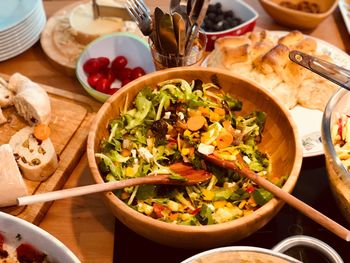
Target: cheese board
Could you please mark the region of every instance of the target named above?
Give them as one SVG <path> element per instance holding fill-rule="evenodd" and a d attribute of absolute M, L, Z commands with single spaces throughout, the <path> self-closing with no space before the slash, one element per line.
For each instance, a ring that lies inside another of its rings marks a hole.
<path fill-rule="evenodd" d="M 45 85 L 40 85 L 45 89 L 48 94 L 50 99 L 52 116 L 49 125 L 51 129 L 51 139 L 59 159 L 57 170 L 46 180 L 42 182 L 36 182 L 25 179 L 25 181 L 29 194 L 37 194 L 61 189 L 77 164 L 85 151 L 87 135 L 92 121 L 101 104 L 88 97 Z M 35 224 L 39 224 L 52 203 L 40 203 L 23 207 L 13 206 L 1 208 L 0 211 L 2 211 L 18 217 Z M 0 144 L 8 143 L 12 135 L 27 125 L 26 121 L 18 115 L 15 108 L 12 106 L 2 110 L 8 121 L 0 126 Z M 0 74 L 3 79 L 8 80 L 9 76 Z"/>

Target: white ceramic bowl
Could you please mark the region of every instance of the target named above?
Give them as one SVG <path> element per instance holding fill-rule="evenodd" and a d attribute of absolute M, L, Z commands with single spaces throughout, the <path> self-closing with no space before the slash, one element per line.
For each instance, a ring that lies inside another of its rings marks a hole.
<path fill-rule="evenodd" d="M 115 57 L 120 55 L 126 57 L 128 61 L 127 67 L 133 68 L 136 67 L 141 67 L 145 70 L 146 74 L 155 71 L 155 68 L 153 62 L 152 57 L 148 43 L 143 39 L 131 33 L 121 32 L 100 37 L 87 45 L 77 61 L 76 70 L 76 75 L 83 88 L 93 97 L 99 101 L 103 102 L 108 99 L 111 95 L 97 91 L 90 86 L 87 81 L 87 76 L 83 69 L 84 62 L 91 58 L 103 57 L 107 57 L 112 61 Z"/>
<path fill-rule="evenodd" d="M 221 3 L 223 11 L 227 11 L 231 10 L 234 12 L 235 16 L 239 17 L 242 21 L 242 23 L 232 28 L 222 31 L 212 32 L 208 32 L 201 30 L 203 32 L 207 35 L 208 40 L 207 41 L 206 50 L 209 51 L 213 50 L 215 41 L 216 39 L 227 36 L 237 36 L 245 34 L 245 33 L 253 30 L 255 26 L 256 22 L 258 18 L 258 13 L 249 5 L 243 1 L 237 0 L 211 0 L 209 4 Z"/>
<path fill-rule="evenodd" d="M 5 240 L 5 244 L 9 244 L 16 247 L 21 244 L 26 243 L 30 244 L 40 251 L 46 254 L 49 261 L 59 263 L 77 263 L 81 261 L 61 242 L 53 236 L 42 229 L 26 221 L 11 215 L 1 212 L 0 213 L 0 233 L 4 236 Z M 21 239 L 18 239 L 18 235 L 20 235 Z"/>

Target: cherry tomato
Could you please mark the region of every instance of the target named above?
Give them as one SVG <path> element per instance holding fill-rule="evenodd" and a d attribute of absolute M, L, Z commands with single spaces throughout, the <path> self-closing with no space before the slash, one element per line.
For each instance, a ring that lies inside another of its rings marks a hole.
<path fill-rule="evenodd" d="M 102 73 L 98 72 L 96 73 L 90 74 L 87 79 L 88 83 L 91 87 L 95 88 L 99 79 L 104 78 L 104 75 Z"/>
<path fill-rule="evenodd" d="M 107 68 L 109 66 L 110 62 L 109 58 L 105 57 L 99 57 L 97 58 L 100 64 L 100 68 L 103 69 Z"/>
<path fill-rule="evenodd" d="M 127 79 L 123 79 L 122 82 L 121 86 L 123 87 L 124 86 L 133 80 L 129 79 L 125 78 Z"/>
<path fill-rule="evenodd" d="M 111 64 L 112 69 L 116 71 L 125 68 L 128 62 L 126 58 L 123 56 L 117 56 L 112 62 L 112 66 Z"/>
<path fill-rule="evenodd" d="M 101 92 L 106 93 L 106 91 L 110 88 L 111 82 L 107 81 L 109 80 L 105 78 L 100 78 L 102 79 L 99 79 L 97 83 L 95 88 L 96 90 Z"/>
<path fill-rule="evenodd" d="M 92 59 L 88 59 L 83 65 L 83 69 L 87 74 L 91 74 L 96 73 L 100 70 L 100 63 L 98 59 L 96 58 L 90 58 Z"/>
<path fill-rule="evenodd" d="M 116 74 L 112 69 L 108 67 L 109 68 L 104 69 L 102 72 L 106 79 L 108 79 L 110 82 L 111 84 L 116 78 Z"/>
<path fill-rule="evenodd" d="M 122 81 L 122 80 L 127 79 L 131 79 L 131 74 L 132 70 L 129 68 L 125 68 L 119 71 L 117 71 L 117 78 Z"/>
<path fill-rule="evenodd" d="M 110 95 L 112 95 L 119 89 L 114 88 L 110 88 L 108 89 L 107 89 L 106 93 Z"/>
<path fill-rule="evenodd" d="M 146 74 L 143 68 L 139 67 L 134 67 L 136 68 L 132 69 L 131 75 L 131 79 L 133 80 Z"/>

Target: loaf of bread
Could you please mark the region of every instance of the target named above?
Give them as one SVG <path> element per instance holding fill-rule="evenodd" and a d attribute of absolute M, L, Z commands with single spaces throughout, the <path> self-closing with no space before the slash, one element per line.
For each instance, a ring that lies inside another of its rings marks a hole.
<path fill-rule="evenodd" d="M 41 141 L 35 138 L 34 133 L 34 127 L 27 126 L 22 129 L 16 133 L 12 136 L 9 143 L 13 149 L 20 169 L 22 173 L 25 178 L 34 181 L 43 181 L 47 179 L 57 169 L 58 163 L 58 159 L 53 144 L 49 138 L 45 140 Z"/>
<path fill-rule="evenodd" d="M 242 36 L 228 37 L 224 37 L 217 40 L 213 52 L 209 55 L 208 62 L 208 66 L 227 69 L 234 73 L 244 76 L 257 82 L 263 87 L 275 94 L 283 104 L 290 109 L 294 107 L 298 104 L 304 107 L 323 111 L 329 98 L 337 88 L 336 85 L 309 71 L 289 60 L 289 52 L 294 49 L 320 57 L 322 54 L 317 53 L 317 44 L 316 40 L 305 36 L 299 31 L 292 31 L 282 37 L 278 38 L 272 36 L 269 31 L 264 30 L 260 32 L 250 32 Z"/>
<path fill-rule="evenodd" d="M 27 188 L 25 183 L 20 172 L 14 157 L 12 147 L 8 144 L 4 144 L 0 146 L 0 181 L 1 179 L 0 190 L 1 195 L 0 202 L 0 207 L 8 206 L 12 205 L 16 205 L 16 198 L 19 197 L 28 195 Z"/>
<path fill-rule="evenodd" d="M 37 84 L 33 82 L 29 79 L 19 73 L 15 73 L 10 77 L 8 85 L 8 89 L 14 93 L 12 100 L 15 107 L 19 115 L 20 115 L 31 125 L 42 123 L 47 124 L 49 123 L 51 116 L 51 106 L 49 97 L 45 90 Z"/>

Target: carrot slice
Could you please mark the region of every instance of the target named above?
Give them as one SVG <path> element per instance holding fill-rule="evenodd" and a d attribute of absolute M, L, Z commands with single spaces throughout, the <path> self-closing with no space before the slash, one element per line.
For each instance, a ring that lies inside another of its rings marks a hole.
<path fill-rule="evenodd" d="M 205 124 L 206 123 L 206 119 L 202 116 L 191 116 L 187 121 L 187 128 L 192 131 L 197 131 L 202 128 Z"/>
<path fill-rule="evenodd" d="M 39 140 L 43 141 L 49 138 L 51 133 L 51 131 L 50 127 L 45 124 L 38 124 L 38 125 L 34 127 L 34 136 Z"/>
<path fill-rule="evenodd" d="M 218 148 L 221 149 L 225 148 L 231 145 L 233 141 L 233 135 L 226 131 L 220 133 L 216 141 L 217 145 Z"/>

